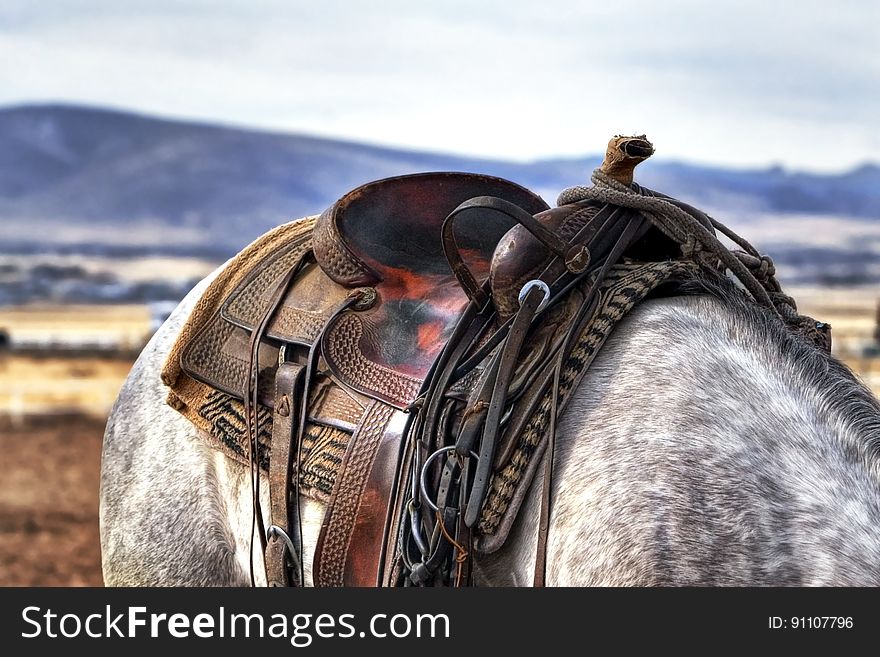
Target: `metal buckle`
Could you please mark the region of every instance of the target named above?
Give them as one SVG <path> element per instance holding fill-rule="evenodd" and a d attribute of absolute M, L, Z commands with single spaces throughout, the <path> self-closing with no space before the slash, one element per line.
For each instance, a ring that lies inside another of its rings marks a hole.
<path fill-rule="evenodd" d="M 518 296 L 519 303 L 522 304 L 526 296 L 532 289 L 536 287 L 542 291 L 544 295 L 542 300 L 535 312 L 537 313 L 543 310 L 549 302 L 551 295 L 550 287 L 543 281 L 537 279 L 533 279 L 524 284 Z"/>
<path fill-rule="evenodd" d="M 267 537 L 272 538 L 279 538 L 286 546 L 292 559 L 296 556 L 296 550 L 292 541 L 292 540 L 286 531 L 276 525 L 272 525 L 266 530 Z"/>
<path fill-rule="evenodd" d="M 428 470 L 432 462 L 439 456 L 445 453 L 453 452 L 457 449 L 455 445 L 449 445 L 439 449 L 430 455 L 423 465 L 421 470 L 419 479 L 422 501 L 433 511 L 438 511 L 438 507 L 428 494 L 426 478 Z M 470 451 L 470 456 L 475 459 L 480 459 L 474 451 Z M 461 460 L 459 457 L 458 464 L 461 468 Z"/>

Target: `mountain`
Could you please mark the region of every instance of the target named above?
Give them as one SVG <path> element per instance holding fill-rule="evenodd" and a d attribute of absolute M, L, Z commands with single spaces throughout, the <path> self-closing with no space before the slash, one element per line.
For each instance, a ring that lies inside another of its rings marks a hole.
<path fill-rule="evenodd" d="M 105 248 L 144 248 L 229 255 L 261 233 L 285 220 L 319 212 L 342 194 L 361 183 L 388 176 L 427 170 L 465 170 L 506 177 L 543 194 L 551 203 L 561 188 L 586 182 L 600 156 L 519 163 L 392 149 L 343 141 L 147 117 L 131 113 L 65 105 L 29 105 L 0 109 L 0 242 L 19 249 L 36 244 L 101 245 Z M 880 167 L 869 164 L 842 174 L 824 175 L 791 172 L 778 168 L 759 170 L 732 170 L 657 160 L 648 162 L 639 169 L 639 180 L 646 185 L 742 220 L 770 214 L 834 215 L 862 221 L 880 218 Z"/>

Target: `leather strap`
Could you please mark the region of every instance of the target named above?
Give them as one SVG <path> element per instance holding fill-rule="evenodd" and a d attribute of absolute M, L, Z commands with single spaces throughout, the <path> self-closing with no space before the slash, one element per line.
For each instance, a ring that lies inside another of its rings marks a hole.
<path fill-rule="evenodd" d="M 489 483 L 501 419 L 505 409 L 508 388 L 512 379 L 520 350 L 536 313 L 545 300 L 544 292 L 534 286 L 526 295 L 511 327 L 501 354 L 494 386 L 486 417 L 478 461 L 464 522 L 469 527 L 473 527 L 478 519 Z"/>
<path fill-rule="evenodd" d="M 356 585 L 346 579 L 346 575 L 366 577 L 368 582 L 360 585 L 376 586 L 379 576 L 378 569 L 384 547 L 382 542 L 383 532 L 379 532 L 377 544 L 378 553 L 367 558 L 352 559 L 353 555 L 349 553 L 364 505 L 370 506 L 375 516 L 379 516 L 380 530 L 384 530 L 385 515 L 389 498 L 369 490 L 367 485 L 381 444 L 386 436 L 387 427 L 395 412 L 393 407 L 375 400 L 367 409 L 350 441 L 336 480 L 334 491 L 324 517 L 316 549 L 313 577 L 316 586 L 333 586 Z"/>
<path fill-rule="evenodd" d="M 554 365 L 549 428 L 547 434 L 547 447 L 545 451 L 544 473 L 542 487 L 538 535 L 533 583 L 534 587 L 544 587 L 546 582 L 546 566 L 552 496 L 553 467 L 555 454 L 556 425 L 559 407 L 559 394 L 561 367 L 571 348 L 571 342 L 577 334 L 576 327 L 580 326 L 581 315 L 570 327 L 561 350 L 560 357 Z M 597 275 L 592 287 L 593 293 L 597 289 L 598 283 L 602 281 L 613 264 L 617 263 L 626 249 L 640 233 L 647 220 L 637 215 L 631 217 L 612 248 L 608 257 Z M 586 303 L 580 313 L 592 312 Z"/>
<path fill-rule="evenodd" d="M 555 454 L 555 438 L 559 399 L 559 391 L 562 360 L 559 360 L 553 370 L 552 395 L 549 429 L 547 436 L 547 446 L 544 457 L 544 471 L 543 476 L 536 556 L 533 583 L 534 587 L 544 587 L 546 583 L 546 568 L 550 513 L 551 509 L 553 469 Z"/>
<path fill-rule="evenodd" d="M 260 500 L 259 449 L 258 438 L 260 434 L 259 419 L 259 384 L 260 364 L 259 355 L 263 336 L 283 299 L 286 291 L 301 271 L 307 259 L 308 252 L 303 252 L 295 264 L 279 282 L 271 294 L 268 304 L 260 321 L 251 334 L 249 345 L 250 364 L 243 398 L 246 431 L 248 439 L 248 458 L 250 467 L 252 502 L 253 509 L 251 534 L 257 532 L 265 558 L 267 538 L 263 531 L 264 524 Z M 253 566 L 253 541 L 251 537 L 249 554 L 251 586 L 255 585 Z"/>
<path fill-rule="evenodd" d="M 302 586 L 299 577 L 301 555 L 297 554 L 295 548 L 299 543 L 299 508 L 293 510 L 296 517 L 291 522 L 290 491 L 293 457 L 299 442 L 294 430 L 297 425 L 301 407 L 304 401 L 304 382 L 306 367 L 292 362 L 282 362 L 278 368 L 275 380 L 274 403 L 269 474 L 271 525 L 264 556 L 268 586 Z"/>

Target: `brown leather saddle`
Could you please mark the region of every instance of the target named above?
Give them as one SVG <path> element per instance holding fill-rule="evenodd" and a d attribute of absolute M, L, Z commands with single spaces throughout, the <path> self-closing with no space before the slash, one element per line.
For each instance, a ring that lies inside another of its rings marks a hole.
<path fill-rule="evenodd" d="M 262 259 L 223 301 L 213 318 L 187 343 L 179 362 L 185 374 L 242 403 L 252 467 L 259 468 L 261 427 L 271 424 L 269 470 L 271 515 L 264 550 L 268 582 L 277 585 L 300 584 L 303 578 L 297 501 L 304 467 L 301 456 L 308 425 L 328 426 L 350 435 L 337 462 L 312 572 L 316 585 L 467 584 L 473 552 L 498 549 L 544 451 L 551 466 L 555 418 L 614 324 L 630 306 L 659 287 L 714 260 L 687 258 L 682 245 L 716 248 L 712 221 L 701 212 L 632 183 L 632 168 L 654 151 L 644 137 L 612 139 L 603 169 L 610 178 L 607 188 L 553 208 L 521 186 L 494 177 L 460 173 L 427 173 L 375 181 L 345 195 L 318 218 L 310 236 L 280 244 Z M 545 470 L 535 582 L 542 584 L 552 470 Z M 674 225 L 665 223 L 664 212 L 687 224 L 686 240 Z M 717 272 L 725 271 L 727 254 L 718 250 Z M 778 287 L 774 279 L 759 289 Z"/>
<path fill-rule="evenodd" d="M 403 412 L 416 400 L 428 374 L 469 301 L 448 265 L 441 236 L 445 217 L 465 200 L 487 194 L 536 215 L 549 209 L 544 200 L 512 182 L 484 175 L 442 172 L 403 176 L 369 183 L 345 195 L 317 219 L 310 241 L 285 244 L 263 259 L 223 302 L 217 317 L 190 342 L 181 357 L 182 370 L 195 379 L 244 402 L 255 392 L 254 408 L 261 405 L 273 410 L 271 461 L 280 466 L 279 452 L 296 461 L 287 445 L 297 442 L 293 409 L 281 418 L 277 414 L 280 398 L 298 399 L 294 406 L 301 410 L 306 366 L 312 351 L 321 353 L 315 376 L 328 391 L 308 409 L 307 421 L 335 426 L 352 433 L 328 512 L 315 569 L 317 584 L 383 584 L 378 565 L 388 540 L 386 522 L 401 454 L 401 429 L 407 420 Z M 516 222 L 501 213 L 485 209 L 472 212 L 449 234 L 475 276 L 486 277 L 498 243 Z M 282 502 L 272 517 L 279 536 L 296 535 Z M 283 496 L 293 464 L 277 473 L 271 494 L 274 500 Z M 324 558 L 338 542 L 349 543 L 356 534 L 356 544 L 341 561 Z M 381 497 L 373 507 L 357 504 L 367 490 Z M 273 581 L 286 584 L 292 580 L 276 567 Z M 288 547 L 287 539 L 270 540 L 268 544 Z"/>
<path fill-rule="evenodd" d="M 260 350 L 262 369 L 273 369 L 280 345 L 310 348 L 319 337 L 327 369 L 341 385 L 404 410 L 416 397 L 422 383 L 468 301 L 448 265 L 442 249 L 441 228 L 445 217 L 462 202 L 483 194 L 504 199 L 535 215 L 549 208 L 544 201 L 527 190 L 509 181 L 482 175 L 459 173 L 424 173 L 372 182 L 348 193 L 317 219 L 311 242 L 312 253 L 307 255 L 298 243 L 274 252 L 223 304 L 221 314 L 234 330 L 221 350 L 235 361 L 222 364 L 208 358 L 204 343 L 195 342 L 184 356 L 183 367 L 191 376 L 239 398 L 244 398 L 248 376 L 246 351 L 249 338 L 269 309 L 271 291 L 300 259 L 310 260 L 283 294 L 264 333 L 265 346 Z M 503 215 L 489 210 L 472 213 L 454 235 L 458 245 L 478 275 L 486 276 L 498 241 L 515 223 Z M 334 313 L 354 290 L 370 297 L 357 307 Z"/>

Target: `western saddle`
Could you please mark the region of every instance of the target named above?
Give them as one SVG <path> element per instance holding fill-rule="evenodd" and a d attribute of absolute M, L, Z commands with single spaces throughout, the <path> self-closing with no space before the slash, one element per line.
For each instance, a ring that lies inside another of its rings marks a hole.
<path fill-rule="evenodd" d="M 327 507 L 313 566 L 315 585 L 468 585 L 472 555 L 497 549 L 503 543 L 540 463 L 544 465 L 535 584 L 543 585 L 552 488 L 553 442 L 557 417 L 614 324 L 640 299 L 701 275 L 732 273 L 754 300 L 821 345 L 829 346 L 828 328 L 799 315 L 774 278 L 771 261 L 701 211 L 633 183 L 633 168 L 654 152 L 643 136 L 613 138 L 592 186 L 568 189 L 553 210 L 535 194 L 507 180 L 465 173 L 425 173 L 382 180 L 354 189 L 290 239 L 274 240 L 213 305 L 202 304 L 202 317 L 181 335 L 177 375 L 164 374 L 174 405 L 250 466 L 257 500 L 260 468 L 268 471 L 271 512 L 263 548 L 268 583 L 299 586 L 304 580 L 298 501 L 311 484 Z M 177 390 L 186 382 L 207 391 L 198 403 Z M 737 242 L 742 251 L 730 251 L 717 241 L 716 229 Z M 240 421 L 239 443 L 230 437 L 231 415 Z M 307 460 L 323 448 L 326 458 L 316 466 Z"/>

